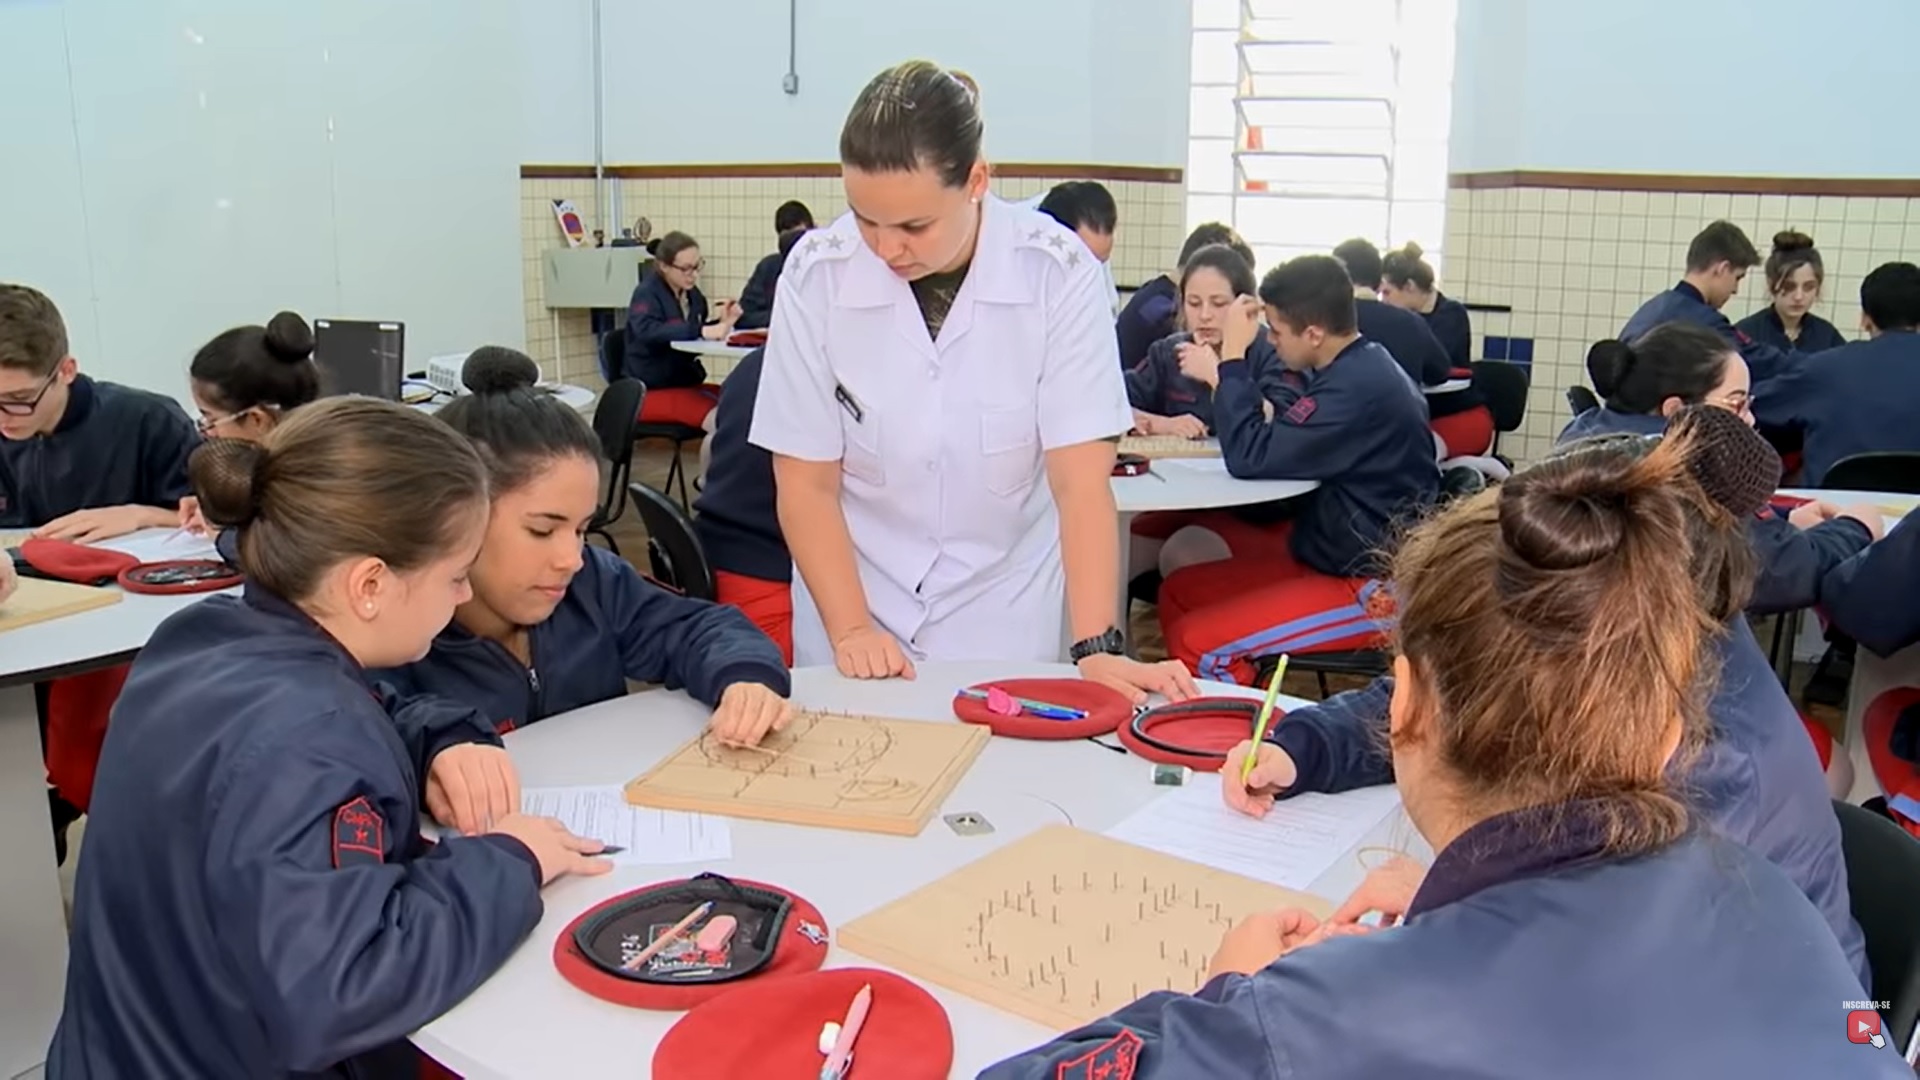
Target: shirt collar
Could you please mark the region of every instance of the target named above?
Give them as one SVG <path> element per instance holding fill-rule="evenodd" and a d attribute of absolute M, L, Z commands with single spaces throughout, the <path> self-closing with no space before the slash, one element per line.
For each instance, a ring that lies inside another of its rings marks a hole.
<path fill-rule="evenodd" d="M 333 649 L 343 664 L 364 680 L 366 670 L 343 644 L 296 604 L 249 579 L 243 585 L 242 600 L 248 606 L 269 616 L 294 624 L 315 636 Z"/>
<path fill-rule="evenodd" d="M 1469 828 L 1438 854 L 1408 909 L 1407 918 L 1460 901 L 1494 885 L 1535 876 L 1603 857 L 1605 833 L 1602 805 L 1598 800 L 1581 800 L 1557 805 L 1527 808 L 1493 816 Z"/>
<path fill-rule="evenodd" d="M 1034 299 L 1028 283 L 1016 264 L 1014 249 L 1020 238 L 1012 233 L 1016 223 L 1024 217 L 1052 226 L 1056 224 L 1034 212 L 1025 212 L 989 194 L 981 202 L 981 219 L 965 287 L 972 300 L 1002 303 L 1023 303 Z M 896 275 L 879 256 L 866 246 L 850 212 L 830 230 L 859 246 L 849 258 L 848 271 L 835 300 L 839 307 L 878 307 L 900 302 L 912 302 L 910 284 Z"/>
<path fill-rule="evenodd" d="M 1703 293 L 1689 282 L 1682 280 L 1674 287 L 1672 291 L 1702 304 L 1707 303 Z"/>
<path fill-rule="evenodd" d="M 68 388 L 67 404 L 60 420 L 54 430 L 54 434 L 66 433 L 76 428 L 89 418 L 97 406 L 97 395 L 94 381 L 86 374 L 77 374 Z"/>

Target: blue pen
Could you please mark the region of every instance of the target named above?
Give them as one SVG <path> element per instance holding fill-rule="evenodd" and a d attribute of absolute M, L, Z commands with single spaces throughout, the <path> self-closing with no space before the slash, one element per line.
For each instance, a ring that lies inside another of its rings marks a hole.
<path fill-rule="evenodd" d="M 1021 698 L 1011 699 L 1021 707 L 1022 711 L 1042 719 L 1061 720 L 1072 720 L 1085 719 L 1088 713 L 1084 710 Z M 983 701 L 988 696 L 985 691 L 969 688 L 959 691 L 961 696 Z"/>

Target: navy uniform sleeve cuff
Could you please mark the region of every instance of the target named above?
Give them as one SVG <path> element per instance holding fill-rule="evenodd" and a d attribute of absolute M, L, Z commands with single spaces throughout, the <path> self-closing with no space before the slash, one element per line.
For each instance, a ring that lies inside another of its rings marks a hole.
<path fill-rule="evenodd" d="M 510 855 L 523 860 L 528 864 L 536 892 L 544 886 L 543 872 L 536 856 L 524 843 L 514 837 L 499 833 L 489 833 L 475 839 L 489 843 Z"/>
<path fill-rule="evenodd" d="M 724 694 L 726 688 L 739 683 L 758 683 L 766 686 L 783 697 L 791 696 L 791 678 L 788 669 L 755 662 L 731 664 L 716 673 L 714 684 L 718 689 L 718 694 Z"/>
<path fill-rule="evenodd" d="M 1218 373 L 1219 379 L 1223 384 L 1230 379 L 1251 379 L 1251 369 L 1244 357 L 1235 359 L 1223 359 L 1218 366 Z"/>
<path fill-rule="evenodd" d="M 1324 740 L 1306 724 L 1290 724 L 1283 722 L 1276 725 L 1268 740 L 1286 752 L 1295 765 L 1296 777 L 1294 784 L 1278 795 L 1282 798 L 1300 793 L 1325 791 L 1331 780 L 1329 762 Z"/>

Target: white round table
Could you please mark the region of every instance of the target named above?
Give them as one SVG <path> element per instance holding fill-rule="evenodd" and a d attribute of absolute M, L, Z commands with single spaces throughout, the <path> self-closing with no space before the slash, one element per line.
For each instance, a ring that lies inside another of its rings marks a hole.
<path fill-rule="evenodd" d="M 711 382 L 722 382 L 740 360 L 753 351 L 756 346 L 741 346 L 701 339 L 671 342 L 673 349 L 701 356 Z"/>
<path fill-rule="evenodd" d="M 1464 391 L 1471 387 L 1471 380 L 1466 378 L 1452 378 L 1435 385 L 1421 387 L 1422 393 L 1429 396 L 1444 395 Z"/>
<path fill-rule="evenodd" d="M 598 392 L 590 388 L 573 384 L 555 383 L 542 383 L 538 388 L 549 392 L 560 401 L 590 418 L 598 398 Z M 429 414 L 435 413 L 451 401 L 452 397 L 438 396 L 427 401 L 416 403 L 411 406 L 417 410 Z"/>
<path fill-rule="evenodd" d="M 469 1080 L 545 1080 L 552 1077 L 646 1076 L 654 1046 L 681 1014 L 627 1009 L 595 999 L 569 985 L 555 969 L 550 952 L 559 933 L 581 912 L 606 898 L 654 881 L 684 877 L 704 869 L 780 884 L 816 903 L 833 929 L 1045 825 L 1064 823 L 1103 832 L 1157 795 L 1147 762 L 1085 741 L 1033 742 L 992 739 L 939 812 L 977 812 L 995 828 L 991 834 L 959 837 L 936 816 L 918 837 L 899 837 L 732 819 L 733 858 L 726 862 L 653 868 L 624 866 L 603 877 L 564 880 L 546 889 L 546 915 L 521 949 L 470 998 L 412 1036 L 420 1048 Z M 652 690 L 555 717 L 507 735 L 506 742 L 527 786 L 625 783 L 704 728 L 708 711 L 680 694 Z M 805 705 L 924 720 L 949 720 L 953 690 L 982 680 L 1020 675 L 1069 676 L 1065 664 L 1009 668 L 1007 664 L 924 664 L 916 681 L 845 681 L 830 669 L 796 670 L 794 700 Z M 971 1077 L 988 1065 L 1052 1037 L 1046 1029 L 958 993 L 923 983 L 948 1011 L 957 1045 L 952 1077 Z M 1342 899 L 1365 874 L 1359 860 L 1343 858 L 1311 887 L 1318 895 Z M 1398 811 L 1389 815 L 1359 846 L 1405 843 L 1411 831 Z M 835 946 L 826 966 L 880 966 Z M 1237 687 L 1209 684 L 1209 691 L 1253 696 Z"/>
<path fill-rule="evenodd" d="M 50 832 L 46 779 L 33 684 L 61 676 L 83 674 L 131 661 L 161 622 L 178 611 L 205 598 L 205 594 L 166 596 L 126 594 L 118 603 L 0 633 L 0 864 L 7 868 L 0 876 L 0 993 L 0 1076 L 13 1077 L 41 1063 L 62 1007 L 67 957 L 67 929 Z"/>

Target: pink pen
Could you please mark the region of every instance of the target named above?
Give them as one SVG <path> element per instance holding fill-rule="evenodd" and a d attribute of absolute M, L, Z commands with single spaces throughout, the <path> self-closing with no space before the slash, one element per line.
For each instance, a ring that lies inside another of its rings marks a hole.
<path fill-rule="evenodd" d="M 857 1038 L 869 1012 L 872 996 L 871 984 L 864 986 L 855 996 L 843 1021 L 840 1032 L 827 1058 L 820 1075 L 820 1080 L 840 1080 Z"/>

